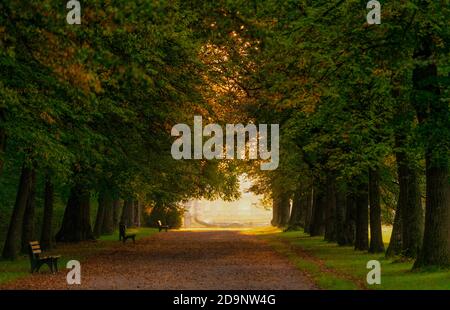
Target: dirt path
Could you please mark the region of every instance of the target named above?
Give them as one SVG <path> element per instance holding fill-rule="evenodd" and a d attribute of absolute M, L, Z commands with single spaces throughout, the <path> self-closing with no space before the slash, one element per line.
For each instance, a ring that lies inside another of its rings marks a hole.
<path fill-rule="evenodd" d="M 160 233 L 148 238 L 140 239 L 135 243 L 119 244 L 113 248 L 102 250 L 97 254 L 82 263 L 82 284 L 78 286 L 67 286 L 65 278 L 67 274 L 63 270 L 56 275 L 42 274 L 32 276 L 12 283 L 5 288 L 22 288 L 63 289 L 67 288 L 90 289 L 259 289 L 314 289 L 314 285 L 284 257 L 276 253 L 268 244 L 254 236 L 244 235 L 234 231 L 175 231 L 166 233 Z"/>

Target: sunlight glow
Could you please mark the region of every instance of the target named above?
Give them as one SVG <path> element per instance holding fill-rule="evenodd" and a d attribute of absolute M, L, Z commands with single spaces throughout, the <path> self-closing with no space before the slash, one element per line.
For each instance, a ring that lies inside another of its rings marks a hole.
<path fill-rule="evenodd" d="M 191 201 L 186 205 L 188 210 L 185 214 L 183 228 L 199 228 L 203 227 L 214 228 L 238 228 L 259 227 L 269 225 L 272 215 L 272 211 L 264 207 L 261 201 L 262 195 L 256 195 L 248 191 L 252 184 L 251 180 L 242 175 L 240 178 L 240 186 L 241 198 L 235 201 L 229 202 L 220 199 L 212 201 L 206 200 L 195 200 Z"/>

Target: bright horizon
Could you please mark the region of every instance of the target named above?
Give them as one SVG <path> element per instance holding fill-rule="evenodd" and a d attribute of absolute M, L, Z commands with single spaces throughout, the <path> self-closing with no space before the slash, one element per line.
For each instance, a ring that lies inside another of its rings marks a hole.
<path fill-rule="evenodd" d="M 264 208 L 262 201 L 263 195 L 257 195 L 247 190 L 252 186 L 252 181 L 243 175 L 239 179 L 241 197 L 234 201 L 225 201 L 221 199 L 213 200 L 208 200 L 204 199 L 198 200 L 193 200 L 187 204 L 191 206 L 189 211 L 191 219 L 189 224 L 189 215 L 185 215 L 183 228 L 197 227 L 208 227 L 205 223 L 215 226 L 217 225 L 227 227 L 227 225 L 246 227 L 261 226 L 265 226 L 270 225 L 272 214 L 272 210 Z"/>

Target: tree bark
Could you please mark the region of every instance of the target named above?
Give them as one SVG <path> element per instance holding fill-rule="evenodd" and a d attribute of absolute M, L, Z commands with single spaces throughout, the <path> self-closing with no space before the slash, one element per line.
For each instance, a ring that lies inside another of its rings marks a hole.
<path fill-rule="evenodd" d="M 112 197 L 109 191 L 105 191 L 105 197 L 104 195 L 105 203 L 104 217 L 101 230 L 101 234 L 108 235 L 109 235 L 113 234 L 114 230 L 114 203 L 112 199 Z"/>
<path fill-rule="evenodd" d="M 279 206 L 279 211 L 280 221 L 278 226 L 283 228 L 287 226 L 289 222 L 290 214 L 290 198 L 289 194 L 284 193 L 278 198 L 280 199 Z"/>
<path fill-rule="evenodd" d="M 326 206 L 325 197 L 324 193 L 320 190 L 315 189 L 315 194 L 313 200 L 312 215 L 312 219 L 310 227 L 310 236 L 323 236 L 325 232 L 325 210 Z"/>
<path fill-rule="evenodd" d="M 271 225 L 275 227 L 278 227 L 280 223 L 279 208 L 279 199 L 275 197 L 273 198 L 272 199 L 272 216 Z"/>
<path fill-rule="evenodd" d="M 59 231 L 56 235 L 55 240 L 61 242 L 76 242 L 88 240 L 95 240 L 95 238 L 92 229 L 90 218 L 90 194 L 89 190 L 80 184 L 76 184 L 71 190 L 67 205 L 65 211 L 62 225 Z"/>
<path fill-rule="evenodd" d="M 306 208 L 303 205 L 305 199 L 304 198 L 305 194 L 299 190 L 294 193 L 293 198 L 291 213 L 290 217 L 289 222 L 288 230 L 298 230 L 305 226 L 302 222 L 302 218 L 304 217 L 303 213 Z"/>
<path fill-rule="evenodd" d="M 368 218 L 369 214 L 368 201 L 368 188 L 367 183 L 363 182 L 358 188 L 355 201 L 356 203 L 356 225 L 355 246 L 355 250 L 366 251 L 369 249 L 368 230 Z"/>
<path fill-rule="evenodd" d="M 413 104 L 416 110 L 420 126 L 425 127 L 427 131 L 425 152 L 426 168 L 426 204 L 424 238 L 422 248 L 414 267 L 433 266 L 446 267 L 450 266 L 450 196 L 449 173 L 449 151 L 444 140 L 450 133 L 449 127 L 450 111 L 447 101 L 441 100 L 441 92 L 438 82 L 438 70 L 432 48 L 434 46 L 432 34 L 424 32 L 419 38 L 414 57 L 418 62 L 413 71 L 413 87 L 414 91 Z M 421 6 L 426 10 L 429 2 L 423 2 Z"/>
<path fill-rule="evenodd" d="M 326 184 L 325 208 L 325 227 L 324 240 L 329 241 L 327 242 L 332 242 L 336 241 L 336 194 L 334 181 L 332 176 L 328 176 Z"/>
<path fill-rule="evenodd" d="M 402 243 L 401 254 L 406 257 L 411 258 L 416 258 L 422 245 L 423 229 L 423 213 L 420 188 L 419 187 L 417 173 L 415 169 L 410 167 L 410 163 L 408 161 L 406 152 L 402 151 L 396 152 L 398 176 L 399 180 L 399 204 L 401 204 L 401 223 Z"/>
<path fill-rule="evenodd" d="M 400 255 L 402 250 L 402 233 L 401 212 L 401 208 L 402 204 L 400 202 L 400 197 L 397 203 L 392 231 L 390 240 L 389 245 L 386 252 L 386 257 L 389 258 L 395 256 Z"/>
<path fill-rule="evenodd" d="M 379 175 L 379 171 L 375 169 L 370 169 L 369 174 L 369 194 L 370 216 L 370 242 L 369 253 L 381 253 L 385 251 L 382 235 L 381 208 L 380 196 Z"/>
<path fill-rule="evenodd" d="M 336 239 L 337 243 L 341 246 L 343 245 L 347 245 L 346 228 L 346 195 L 343 189 L 338 188 L 336 192 L 336 221 L 335 219 Z"/>
<path fill-rule="evenodd" d="M 95 224 L 94 227 L 94 236 L 97 238 L 101 236 L 101 231 L 102 229 L 105 216 L 106 203 L 105 194 L 105 193 L 102 189 L 99 193 L 98 202 L 98 207 Z"/>
<path fill-rule="evenodd" d="M 356 219 L 357 215 L 356 204 L 356 197 L 354 193 L 349 193 L 346 199 L 345 223 L 344 238 L 341 244 L 342 246 L 347 245 L 355 245 L 356 227 Z"/>
<path fill-rule="evenodd" d="M 53 238 L 52 231 L 53 219 L 54 197 L 54 189 L 53 184 L 49 175 L 47 175 L 45 180 L 44 199 L 44 209 L 43 222 L 41 236 L 41 248 L 45 250 L 51 249 L 53 246 Z"/>
<path fill-rule="evenodd" d="M 450 202 L 449 173 L 441 167 L 433 167 L 428 157 L 427 161 L 426 176 L 427 180 L 426 189 L 427 194 L 424 235 L 422 248 L 415 264 L 415 268 L 426 266 L 435 266 L 446 267 L 450 266 L 450 216 L 449 212 Z"/>
<path fill-rule="evenodd" d="M 36 198 L 36 173 L 35 169 L 31 169 L 31 176 L 30 187 L 27 199 L 22 228 L 22 234 L 21 247 L 23 253 L 28 253 L 29 242 L 35 240 L 35 220 Z"/>
<path fill-rule="evenodd" d="M 22 168 L 15 204 L 11 218 L 7 235 L 2 254 L 3 258 L 8 259 L 16 259 L 19 254 L 21 249 L 22 231 L 23 221 L 29 193 L 32 180 L 32 170 L 24 165 Z"/>
<path fill-rule="evenodd" d="M 126 199 L 124 202 L 121 219 L 121 222 L 124 224 L 128 227 L 132 227 L 133 225 L 133 199 Z"/>
<path fill-rule="evenodd" d="M 133 227 L 134 225 L 135 207 L 134 199 L 131 199 L 129 203 L 127 218 L 127 222 L 128 222 L 127 226 L 129 227 Z"/>
<path fill-rule="evenodd" d="M 305 205 L 306 207 L 304 225 L 304 232 L 306 233 L 310 233 L 310 228 L 312 220 L 312 212 L 313 202 L 314 192 L 313 188 L 312 188 L 308 190 L 306 195 L 305 196 Z"/>
<path fill-rule="evenodd" d="M 139 201 L 139 200 L 136 199 L 134 205 L 134 226 L 139 227 L 141 226 L 141 205 Z"/>
<path fill-rule="evenodd" d="M 113 231 L 117 230 L 120 220 L 121 210 L 121 206 L 120 199 L 114 199 L 113 202 Z"/>

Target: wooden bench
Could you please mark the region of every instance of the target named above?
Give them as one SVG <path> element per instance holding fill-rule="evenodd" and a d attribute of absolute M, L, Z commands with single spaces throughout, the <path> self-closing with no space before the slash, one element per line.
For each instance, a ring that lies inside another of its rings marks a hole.
<path fill-rule="evenodd" d="M 157 222 L 157 223 L 159 231 L 160 232 L 164 229 L 165 229 L 166 233 L 169 227 L 168 225 L 162 225 L 162 223 L 159 219 Z"/>
<path fill-rule="evenodd" d="M 29 254 L 31 266 L 31 273 L 38 272 L 40 268 L 43 264 L 47 264 L 52 273 L 58 272 L 58 269 L 57 262 L 60 257 L 59 255 L 57 256 L 41 256 L 42 252 L 40 245 L 38 241 L 33 241 L 29 242 Z"/>
<path fill-rule="evenodd" d="M 132 239 L 133 241 L 134 244 L 135 242 L 135 240 L 136 234 L 127 234 L 126 231 L 126 225 L 122 224 L 120 224 L 119 227 L 119 241 L 121 240 L 125 243 L 127 239 Z"/>

